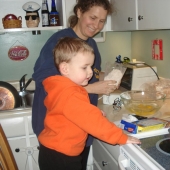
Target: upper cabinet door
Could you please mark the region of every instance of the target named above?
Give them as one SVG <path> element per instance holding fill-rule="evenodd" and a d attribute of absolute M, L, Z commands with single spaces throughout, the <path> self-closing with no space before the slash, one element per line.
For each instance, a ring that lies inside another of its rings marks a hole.
<path fill-rule="evenodd" d="M 63 2 L 65 3 L 63 7 L 64 8 L 66 8 L 62 10 L 66 12 L 65 13 L 64 15 L 66 16 L 63 16 L 64 22 L 64 27 L 67 28 L 69 26 L 68 21 L 69 17 L 74 14 L 73 11 L 73 9 L 76 3 L 76 0 L 64 0 Z"/>
<path fill-rule="evenodd" d="M 170 27 L 170 0 L 138 0 L 138 20 L 138 28 L 139 30 L 156 29 L 169 29 Z"/>
<path fill-rule="evenodd" d="M 112 14 L 112 21 L 111 19 L 112 30 L 115 31 L 131 30 L 135 30 L 136 28 L 136 0 L 112 0 L 113 6 L 113 7 L 116 11 L 116 12 Z"/>

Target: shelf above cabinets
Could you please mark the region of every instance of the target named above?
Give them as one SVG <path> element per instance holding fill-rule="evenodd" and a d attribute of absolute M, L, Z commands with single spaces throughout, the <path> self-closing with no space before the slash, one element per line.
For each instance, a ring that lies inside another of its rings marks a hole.
<path fill-rule="evenodd" d="M 1 20 L 3 18 L 8 14 L 13 14 L 17 16 L 17 17 L 21 16 L 22 18 L 22 28 L 16 28 L 4 29 L 3 26 L 2 22 L 0 22 L 0 35 L 3 35 L 4 33 L 19 32 L 40 31 L 47 30 L 57 31 L 68 27 L 68 19 L 72 14 L 73 16 L 73 9 L 76 3 L 76 0 L 57 0 L 56 2 L 56 6 L 57 10 L 59 13 L 61 26 L 53 27 L 42 27 L 41 10 L 42 9 L 39 10 L 40 22 L 38 27 L 31 28 L 27 28 L 25 18 L 26 13 L 22 8 L 22 6 L 29 0 L 0 0 L 0 4 L 1 8 L 0 12 L 0 16 Z M 107 16 L 107 21 L 100 35 L 102 35 L 100 37 L 96 37 L 94 38 L 96 42 L 104 42 L 105 40 L 105 31 L 111 31 L 111 16 Z M 49 11 L 51 11 L 51 0 L 46 0 L 48 1 Z M 36 4 L 37 2 L 41 7 L 42 5 L 42 0 L 36 0 Z M 35 35 L 37 34 L 36 32 Z"/>
<path fill-rule="evenodd" d="M 59 26 L 55 27 L 42 27 L 28 28 L 18 28 L 4 29 L 0 29 L 0 34 L 3 33 L 18 32 L 25 32 L 33 31 L 37 31 L 41 30 L 39 31 L 43 30 L 41 31 L 46 30 L 58 30 L 63 29 L 63 26 Z"/>
<path fill-rule="evenodd" d="M 70 11 L 65 12 L 67 3 L 65 2 L 68 0 L 57 0 L 56 6 L 57 10 L 59 13 L 61 26 L 53 27 L 42 27 L 42 22 L 41 11 L 41 7 L 40 10 L 38 11 L 40 18 L 40 22 L 38 26 L 38 27 L 31 28 L 27 28 L 25 18 L 26 13 L 22 8 L 22 6 L 29 0 L 0 0 L 0 4 L 1 8 L 0 13 L 1 22 L 0 23 L 0 33 L 10 32 L 27 31 L 45 30 L 57 30 L 62 29 L 67 27 L 67 23 L 68 15 L 70 12 Z M 17 17 L 21 16 L 22 20 L 22 28 L 16 28 L 4 29 L 3 25 L 2 20 L 7 14 L 13 14 L 17 16 Z M 37 3 L 41 6 L 42 6 L 42 0 L 36 0 L 36 4 Z M 51 11 L 51 0 L 48 0 L 49 11 Z M 73 6 L 74 6 L 75 1 L 71 1 L 72 5 Z M 71 7 L 71 4 L 69 4 L 70 5 Z"/>

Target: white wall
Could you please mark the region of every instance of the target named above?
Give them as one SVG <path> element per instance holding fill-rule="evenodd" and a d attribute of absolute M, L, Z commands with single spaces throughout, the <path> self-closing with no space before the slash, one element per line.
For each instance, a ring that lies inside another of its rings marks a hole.
<path fill-rule="evenodd" d="M 102 71 L 104 71 L 106 62 L 114 62 L 117 55 L 121 55 L 123 60 L 123 57 L 135 58 L 138 60 L 146 62 L 148 64 L 157 66 L 159 76 L 170 78 L 170 46 L 169 48 L 170 40 L 170 30 L 161 30 L 157 31 L 145 31 L 123 32 L 106 32 L 106 41 L 103 43 L 98 43 L 98 47 L 101 54 L 102 60 Z M 13 80 L 19 80 L 24 74 L 28 74 L 27 78 L 30 78 L 32 75 L 35 62 L 39 55 L 40 50 L 49 37 L 55 32 L 52 31 L 42 31 L 41 35 L 32 35 L 32 32 L 28 32 L 8 33 L 0 35 L 0 81 Z M 13 61 L 9 59 L 8 54 L 8 49 L 16 43 L 20 43 L 26 46 L 29 50 L 30 54 L 26 60 L 22 61 Z M 163 40 L 163 54 L 164 60 L 160 61 L 154 60 L 152 58 L 152 48 L 151 44 L 152 40 L 157 38 Z"/>
<path fill-rule="evenodd" d="M 169 78 L 170 78 L 170 30 L 159 30 L 155 31 L 140 31 L 132 32 L 132 47 L 131 51 L 132 53 L 132 58 L 135 58 L 140 61 L 143 61 L 153 66 L 157 66 L 158 71 L 158 75 L 162 77 Z M 163 60 L 156 60 L 152 59 L 152 40 L 154 40 L 155 39 L 162 39 L 163 41 Z"/>
<path fill-rule="evenodd" d="M 39 53 L 44 44 L 47 40 L 54 32 L 52 31 L 43 31 L 42 30 L 41 35 L 32 35 L 32 32 L 28 32 L 8 33 L 0 35 L 0 80 L 2 81 L 13 80 L 19 80 L 24 74 L 28 74 L 26 78 L 28 79 L 32 76 L 34 64 L 37 59 L 39 55 Z M 103 43 L 98 43 L 99 50 L 101 54 L 102 58 L 102 69 L 104 69 L 105 64 L 107 61 L 114 62 L 117 55 L 128 56 L 132 55 L 131 54 L 131 33 L 127 33 L 123 32 L 122 33 L 114 32 L 107 32 L 106 37 L 106 41 Z M 27 47 L 30 53 L 27 59 L 26 59 L 22 61 L 15 61 L 11 60 L 8 56 L 8 50 L 14 45 L 23 45 Z"/>
<path fill-rule="evenodd" d="M 35 62 L 39 55 L 39 53 L 41 49 L 46 41 L 53 33 L 54 32 L 48 31 L 43 31 L 42 30 L 41 35 L 32 35 L 32 32 L 23 32 L 11 33 L 7 33 L 0 35 L 0 79 L 1 81 L 12 80 L 19 80 L 24 74 L 28 74 L 26 78 L 29 79 L 32 75 Z M 11 47 L 16 45 L 20 45 L 24 46 L 29 50 L 29 54 L 28 58 L 22 61 L 15 61 L 11 60 L 8 56 L 8 52 Z"/>
<path fill-rule="evenodd" d="M 103 43 L 98 43 L 98 47 L 101 55 L 102 61 L 102 63 L 101 68 L 102 66 L 102 71 L 104 71 L 106 62 L 110 62 L 114 63 L 116 60 L 116 56 L 121 55 L 122 59 L 122 61 L 124 57 L 128 57 L 131 58 L 131 32 L 107 32 L 106 35 L 106 41 Z"/>

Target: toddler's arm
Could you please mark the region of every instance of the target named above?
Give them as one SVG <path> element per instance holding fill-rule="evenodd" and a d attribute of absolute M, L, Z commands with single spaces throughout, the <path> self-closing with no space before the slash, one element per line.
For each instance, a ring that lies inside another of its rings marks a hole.
<path fill-rule="evenodd" d="M 137 144 L 141 144 L 141 141 L 137 138 L 132 136 L 128 136 L 128 138 L 126 144 L 131 144 L 129 143 Z"/>

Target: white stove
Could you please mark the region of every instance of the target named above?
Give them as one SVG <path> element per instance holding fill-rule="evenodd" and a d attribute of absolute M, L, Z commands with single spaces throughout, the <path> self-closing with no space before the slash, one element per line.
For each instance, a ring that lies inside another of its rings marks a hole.
<path fill-rule="evenodd" d="M 170 135 L 168 130 L 170 130 L 167 128 L 159 130 L 155 131 L 147 132 L 141 134 L 133 135 L 141 139 L 142 144 L 140 145 L 131 144 L 120 146 L 119 166 L 121 170 L 170 170 Z"/>
<path fill-rule="evenodd" d="M 170 135 L 169 134 L 165 135 L 161 135 L 148 138 L 141 139 L 141 140 L 142 143 L 140 147 L 153 159 L 161 165 L 161 166 L 165 168 L 163 169 L 170 170 Z"/>

